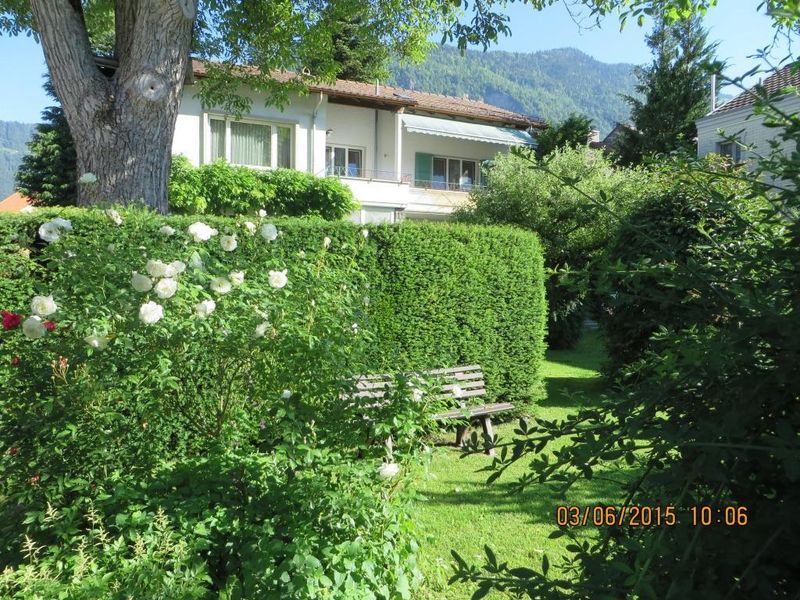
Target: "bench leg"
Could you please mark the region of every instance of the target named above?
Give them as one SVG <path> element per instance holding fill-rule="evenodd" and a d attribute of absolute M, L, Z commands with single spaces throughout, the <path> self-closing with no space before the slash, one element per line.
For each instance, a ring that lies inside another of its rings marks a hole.
<path fill-rule="evenodd" d="M 465 425 L 458 425 L 456 431 L 456 443 L 455 441 L 457 447 L 462 447 L 466 438 L 469 428 Z"/>
<path fill-rule="evenodd" d="M 484 436 L 487 445 L 485 453 L 490 456 L 495 456 L 494 448 L 489 444 L 494 442 L 493 432 L 490 415 L 486 415 L 481 418 L 481 423 Z"/>

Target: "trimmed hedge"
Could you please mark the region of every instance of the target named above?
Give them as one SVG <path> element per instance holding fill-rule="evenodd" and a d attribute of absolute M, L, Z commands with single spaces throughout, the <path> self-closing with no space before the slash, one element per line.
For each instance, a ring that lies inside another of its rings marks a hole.
<path fill-rule="evenodd" d="M 353 280 L 366 273 L 369 282 L 367 318 L 375 338 L 369 359 L 374 371 L 417 370 L 480 362 L 484 370 L 490 399 L 502 397 L 520 403 L 537 399 L 543 394 L 540 369 L 544 351 L 546 308 L 542 252 L 535 234 L 507 227 L 405 222 L 400 225 L 377 225 L 364 229 L 347 222 L 327 222 L 320 219 L 274 219 L 281 233 L 277 241 L 270 245 L 270 264 L 281 264 L 291 272 L 300 252 L 318 249 L 326 236 L 331 237 L 331 252 L 352 257 Z M 34 289 L 47 273 L 36 266 L 36 245 L 30 259 L 11 237 L 22 231 L 32 240 L 39 225 L 57 215 L 72 220 L 73 230 L 68 236 L 81 236 L 101 228 L 115 227 L 100 212 L 72 209 L 40 209 L 29 215 L 3 215 L 0 219 L 0 247 L 3 257 L 0 269 L 0 309 L 26 312 Z M 200 216 L 161 216 L 122 210 L 126 222 L 152 220 L 152 243 L 159 239 L 158 228 L 165 223 L 182 232 Z M 247 237 L 242 228 L 243 218 L 203 216 L 202 220 L 221 231 L 238 230 L 241 244 Z M 160 240 L 174 252 L 180 247 L 177 240 Z M 257 254 L 249 258 L 254 272 L 259 270 Z M 366 247 L 362 244 L 365 231 L 368 235 Z"/>
<path fill-rule="evenodd" d="M 172 212 L 184 214 L 214 214 L 218 215 L 253 214 L 263 208 L 270 216 L 318 216 L 328 220 L 340 220 L 357 207 L 351 190 L 337 179 L 330 177 L 323 178 L 291 169 L 259 170 L 231 165 L 222 160 L 195 168 L 186 157 L 179 155 L 172 158 L 169 189 L 169 205 Z"/>

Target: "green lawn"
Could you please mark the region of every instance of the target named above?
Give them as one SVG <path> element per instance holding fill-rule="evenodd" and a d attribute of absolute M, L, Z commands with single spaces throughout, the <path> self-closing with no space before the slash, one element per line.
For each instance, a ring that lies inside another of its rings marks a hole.
<path fill-rule="evenodd" d="M 468 600 L 474 591 L 474 586 L 446 586 L 452 572 L 450 550 L 455 549 L 466 559 L 481 562 L 484 544 L 491 545 L 500 560 L 515 566 L 533 566 L 538 569 L 545 551 L 551 563 L 557 563 L 568 541 L 564 538 L 552 540 L 547 537 L 555 528 L 556 505 L 565 503 L 582 505 L 608 502 L 621 497 L 619 485 L 599 476 L 588 482 L 581 481 L 563 498 L 546 486 L 531 486 L 524 494 L 508 495 L 509 486 L 526 467 L 520 463 L 489 487 L 484 483 L 488 474 L 475 472 L 491 459 L 478 454 L 463 459 L 455 448 L 438 446 L 434 449 L 429 469 L 418 478 L 417 490 L 427 499 L 418 503 L 415 517 L 422 536 L 421 562 L 426 581 L 422 591 L 414 597 L 426 600 Z M 547 419 L 561 419 L 582 403 L 594 403 L 603 390 L 598 368 L 604 354 L 597 332 L 588 332 L 575 350 L 549 352 L 544 367 L 548 397 L 538 405 L 534 415 Z M 515 424 L 497 425 L 496 434 L 501 437 L 511 437 Z M 568 395 L 573 391 L 583 393 L 578 397 Z M 507 596 L 495 594 L 488 597 L 498 599 Z M 616 474 L 617 481 L 625 474 Z"/>

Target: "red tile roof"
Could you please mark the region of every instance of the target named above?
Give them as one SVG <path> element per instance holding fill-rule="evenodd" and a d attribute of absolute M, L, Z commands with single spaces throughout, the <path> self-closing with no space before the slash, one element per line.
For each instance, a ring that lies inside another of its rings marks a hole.
<path fill-rule="evenodd" d="M 333 98 L 347 99 L 377 104 L 404 107 L 415 110 L 448 115 L 466 117 L 518 127 L 546 128 L 546 124 L 543 120 L 500 108 L 481 101 L 416 91 L 397 87 L 337 79 L 335 83 L 329 84 L 320 83 L 308 85 L 311 92 L 321 92 Z M 193 60 L 192 68 L 195 76 L 202 79 L 207 73 L 206 64 L 202 61 Z M 273 72 L 272 76 L 279 81 L 288 81 L 296 77 L 292 72 Z"/>
<path fill-rule="evenodd" d="M 773 94 L 783 88 L 794 86 L 800 86 L 800 70 L 797 63 L 792 63 L 779 70 L 762 81 L 761 84 L 768 94 Z M 752 88 L 743 92 L 731 100 L 718 107 L 712 114 L 717 114 L 753 105 L 757 97 Z"/>
<path fill-rule="evenodd" d="M 33 206 L 31 200 L 18 192 L 15 192 L 1 201 L 0 202 L 0 212 L 19 212 L 23 209 L 29 206 Z"/>

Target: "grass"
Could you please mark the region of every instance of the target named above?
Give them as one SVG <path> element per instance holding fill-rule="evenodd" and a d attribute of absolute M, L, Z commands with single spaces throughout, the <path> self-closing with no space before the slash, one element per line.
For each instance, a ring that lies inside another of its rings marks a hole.
<path fill-rule="evenodd" d="M 418 478 L 417 490 L 427 499 L 418 503 L 415 518 L 422 536 L 421 563 L 425 579 L 423 589 L 414 597 L 426 600 L 467 600 L 476 589 L 470 585 L 447 586 L 447 580 L 452 573 L 450 549 L 456 549 L 467 561 L 482 564 L 485 543 L 492 547 L 501 562 L 506 561 L 512 566 L 530 566 L 539 570 L 545 552 L 552 565 L 565 553 L 567 538 L 547 539 L 555 528 L 555 511 L 559 504 L 582 505 L 613 502 L 622 496 L 619 484 L 602 478 L 579 482 L 563 497 L 548 486 L 531 486 L 522 494 L 509 494 L 510 486 L 525 469 L 524 461 L 511 468 L 508 473 L 488 487 L 485 482 L 488 472 L 476 472 L 491 460 L 486 456 L 476 455 L 463 458 L 454 447 L 435 447 L 428 470 Z M 604 355 L 598 333 L 589 330 L 575 350 L 548 352 L 544 368 L 547 396 L 538 406 L 534 416 L 546 419 L 562 419 L 580 406 L 595 403 L 604 389 L 598 370 Z M 495 435 L 509 439 L 516 424 L 508 423 L 495 427 Z M 504 594 L 492 593 L 487 598 L 496 599 L 507 598 Z"/>

